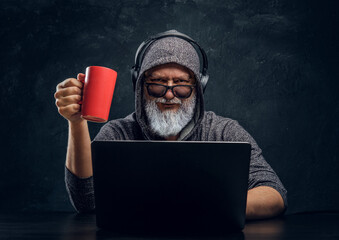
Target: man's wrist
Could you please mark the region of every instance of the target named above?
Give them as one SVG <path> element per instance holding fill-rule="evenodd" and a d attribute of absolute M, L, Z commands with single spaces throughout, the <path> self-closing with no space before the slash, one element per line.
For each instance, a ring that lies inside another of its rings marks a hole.
<path fill-rule="evenodd" d="M 80 121 L 68 121 L 70 133 L 73 136 L 78 136 L 78 134 L 82 134 L 81 135 L 85 132 L 83 131 L 88 131 L 88 127 L 87 120 L 80 119 L 82 120 Z"/>
<path fill-rule="evenodd" d="M 70 127 L 76 127 L 74 128 L 85 126 L 87 125 L 87 120 L 81 118 L 81 119 L 74 121 L 72 121 L 68 120 L 68 123 Z"/>

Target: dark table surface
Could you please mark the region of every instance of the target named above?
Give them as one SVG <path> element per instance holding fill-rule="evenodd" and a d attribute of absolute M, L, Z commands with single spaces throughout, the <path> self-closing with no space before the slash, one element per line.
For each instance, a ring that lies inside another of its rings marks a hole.
<path fill-rule="evenodd" d="M 112 233 L 97 228 L 95 222 L 95 214 L 60 213 L 53 212 L 51 213 L 12 213 L 0 214 L 0 239 L 4 240 L 7 239 L 43 239 L 47 240 L 51 239 L 74 240 L 81 239 L 81 240 L 104 239 L 127 239 L 131 240 L 136 239 L 227 239 L 245 239 L 247 240 L 258 239 L 262 240 L 267 239 L 297 239 L 299 240 L 306 239 L 310 240 L 315 239 L 319 240 L 326 239 L 339 239 L 339 213 L 309 213 L 290 215 L 272 219 L 247 222 L 245 228 L 242 232 L 232 234 L 222 237 L 188 237 L 184 238 L 164 237 L 154 237 L 150 238 L 138 236 L 117 236 Z"/>

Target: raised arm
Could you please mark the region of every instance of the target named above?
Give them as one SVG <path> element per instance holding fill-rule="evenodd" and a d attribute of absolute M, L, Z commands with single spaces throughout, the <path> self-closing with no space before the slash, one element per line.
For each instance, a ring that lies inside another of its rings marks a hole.
<path fill-rule="evenodd" d="M 92 177 L 93 173 L 92 169 L 91 148 L 91 143 L 87 121 L 81 118 L 80 107 L 79 102 L 81 99 L 83 84 L 80 80 L 84 80 L 85 74 L 78 74 L 77 79 L 73 78 L 69 78 L 58 84 L 54 96 L 56 100 L 56 105 L 61 116 L 68 120 L 69 133 L 68 136 L 68 146 L 67 148 L 65 176 L 66 188 L 69 194 L 70 199 L 75 209 L 79 212 L 90 211 L 94 209 L 94 198 L 93 181 Z"/>
<path fill-rule="evenodd" d="M 78 74 L 77 79 L 73 78 L 69 78 L 57 85 L 57 89 L 55 95 L 56 105 L 61 116 L 68 120 L 69 130 L 69 134 L 66 161 L 66 167 L 78 177 L 84 178 L 92 176 L 91 150 L 90 146 L 91 142 L 88 128 L 87 121 L 81 118 L 80 106 L 83 84 L 81 81 L 84 80 L 85 74 Z"/>

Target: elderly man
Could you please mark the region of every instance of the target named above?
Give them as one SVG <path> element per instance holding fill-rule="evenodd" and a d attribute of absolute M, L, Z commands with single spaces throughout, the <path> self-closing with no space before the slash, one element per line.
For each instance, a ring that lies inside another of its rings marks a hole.
<path fill-rule="evenodd" d="M 189 141 L 234 141 L 249 142 L 252 147 L 251 154 L 246 212 L 247 219 L 254 219 L 271 217 L 282 213 L 287 205 L 286 191 L 276 174 L 262 156 L 262 152 L 253 138 L 234 120 L 218 116 L 214 112 L 204 111 L 203 89 L 206 84 L 206 78 L 200 69 L 200 61 L 197 49 L 191 42 L 184 38 L 178 37 L 181 33 L 174 30 L 165 32 L 165 36 L 152 41 L 146 48 L 141 59 L 140 69 L 134 73 L 135 97 L 135 112 L 125 118 L 110 121 L 103 126 L 93 141 L 100 140 L 166 140 Z M 76 210 L 80 212 L 91 211 L 95 209 L 93 187 L 91 152 L 91 141 L 86 120 L 80 118 L 80 99 L 83 85 L 81 81 L 86 75 L 79 73 L 76 78 L 69 78 L 58 84 L 55 96 L 59 113 L 68 120 L 69 128 L 69 137 L 66 161 L 65 175 L 66 185 L 71 201 Z"/>

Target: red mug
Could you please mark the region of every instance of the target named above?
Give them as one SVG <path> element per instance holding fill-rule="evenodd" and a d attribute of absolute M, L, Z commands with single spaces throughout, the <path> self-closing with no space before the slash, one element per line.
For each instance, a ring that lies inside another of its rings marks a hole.
<path fill-rule="evenodd" d="M 88 66 L 86 70 L 85 78 L 81 103 L 81 117 L 89 121 L 102 123 L 107 122 L 109 115 L 110 108 L 112 100 L 117 76 L 117 72 L 109 68 L 98 66 Z"/>

